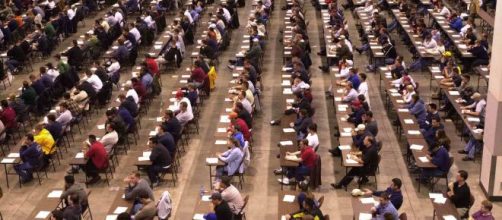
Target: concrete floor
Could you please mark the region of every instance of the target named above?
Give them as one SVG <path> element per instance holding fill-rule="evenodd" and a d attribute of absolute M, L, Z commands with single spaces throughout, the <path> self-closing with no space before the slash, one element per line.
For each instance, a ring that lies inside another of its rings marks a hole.
<path fill-rule="evenodd" d="M 269 38 L 264 59 L 264 87 L 262 101 L 264 106 L 262 112 L 255 117 L 253 130 L 255 142 L 251 165 L 247 172 L 246 180 L 242 193 L 250 195 L 247 213 L 248 219 L 275 219 L 277 215 L 277 193 L 280 187 L 272 170 L 278 167 L 279 163 L 275 156 L 278 152 L 276 145 L 280 128 L 269 126 L 269 121 L 281 115 L 283 110 L 272 107 L 275 99 L 280 98 L 282 93 L 280 74 L 282 63 L 282 46 L 278 41 L 278 31 L 281 27 L 284 11 L 276 10 L 272 15 L 272 21 L 269 27 Z M 226 68 L 226 61 L 234 56 L 242 37 L 242 32 L 251 7 L 249 3 L 245 8 L 239 9 L 241 27 L 233 33 L 231 45 L 221 56 L 218 71 L 217 87 L 202 109 L 200 124 L 200 135 L 193 136 L 186 153 L 183 157 L 178 183 L 175 188 L 170 184 L 154 188 L 157 199 L 163 191 L 168 190 L 173 197 L 174 206 L 173 219 L 191 219 L 201 184 L 209 189 L 207 169 L 204 161 L 211 146 L 205 143 L 212 143 L 217 119 L 212 113 L 220 111 L 231 74 Z M 334 116 L 330 100 L 325 99 L 324 92 L 328 87 L 332 77 L 319 71 L 316 67 L 321 64 L 321 60 L 316 54 L 319 50 L 319 28 L 320 22 L 318 13 L 306 2 L 307 19 L 310 21 L 309 32 L 313 52 L 311 56 L 313 63 L 311 70 L 312 74 L 314 101 L 316 112 L 314 120 L 318 125 L 321 144 L 320 154 L 323 162 L 322 178 L 323 184 L 315 194 L 326 196 L 322 211 L 333 219 L 352 219 L 352 206 L 348 200 L 351 196 L 343 190 L 334 190 L 328 185 L 342 176 L 344 168 L 340 166 L 340 158 L 332 158 L 327 150 L 338 145 L 332 135 Z M 429 200 L 427 190 L 418 191 L 418 186 L 407 170 L 402 154 L 404 152 L 396 136 L 384 107 L 378 85 L 378 75 L 369 74 L 370 97 L 372 106 L 380 131 L 378 138 L 384 142 L 382 153 L 383 157 L 378 178 L 378 186 L 369 184 L 369 188 L 381 189 L 388 186 L 392 178 L 398 177 L 403 180 L 404 203 L 399 211 L 408 213 L 409 219 L 432 219 L 432 206 Z M 25 219 L 37 204 L 38 200 L 53 188 L 62 187 L 68 159 L 75 153 L 89 128 L 83 130 L 83 135 L 78 135 L 69 153 L 65 153 L 66 158 L 55 172 L 49 172 L 49 179 L 43 179 L 42 187 L 35 183 L 19 187 L 6 188 L 3 168 L 0 172 L 0 184 L 4 190 L 4 196 L 0 201 L 0 209 L 5 219 Z M 123 186 L 122 179 L 131 171 L 136 169 L 132 164 L 136 159 L 133 154 L 143 150 L 147 135 L 156 123 L 155 118 L 163 107 L 159 96 L 153 102 L 149 112 L 142 120 L 141 138 L 138 145 L 132 148 L 129 154 L 119 156 L 120 164 L 109 187 L 104 183 L 91 187 L 92 192 L 90 202 L 95 219 L 103 219 L 113 200 Z M 473 208 L 477 210 L 484 197 L 478 185 L 480 162 L 463 162 L 456 151 L 465 145 L 456 135 L 452 122 L 445 122 L 446 128 L 453 143 L 452 150 L 455 161 L 452 173 L 461 168 L 469 171 L 470 175 L 468 182 L 477 202 Z M 163 86 L 162 98 L 172 92 L 172 73 L 162 74 Z M 345 11 L 354 45 L 361 45 L 356 38 L 355 22 L 348 11 Z M 1 92 L 1 97 L 16 91 L 26 75 L 15 76 L 13 87 Z M 367 56 L 355 54 L 355 63 L 363 70 L 368 61 Z M 428 73 L 414 73 L 414 77 L 423 85 L 428 85 Z M 497 216 L 502 216 L 502 203 L 495 203 L 493 213 Z M 429 102 L 430 92 L 422 89 L 421 96 Z M 86 27 L 78 29 L 86 32 L 92 23 L 89 17 Z M 280 0 L 275 3 L 278 10 L 284 4 L 285 0 Z M 59 48 L 66 48 L 71 40 L 67 39 Z M 400 47 L 400 53 L 405 54 L 409 62 L 409 54 Z M 187 59 L 180 70 L 184 70 L 188 64 Z M 84 181 L 81 173 L 76 180 Z M 193 47 L 188 47 L 187 51 L 193 51 Z M 445 189 L 440 183 L 439 188 Z M 207 20 L 207 13 L 203 19 Z M 357 187 L 351 184 L 350 188 Z"/>

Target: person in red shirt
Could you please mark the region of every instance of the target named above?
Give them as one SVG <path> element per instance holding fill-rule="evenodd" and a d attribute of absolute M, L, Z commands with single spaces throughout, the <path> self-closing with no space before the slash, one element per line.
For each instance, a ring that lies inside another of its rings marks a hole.
<path fill-rule="evenodd" d="M 249 129 L 249 128 L 244 120 L 240 118 L 238 118 L 238 114 L 236 112 L 232 112 L 228 116 L 231 122 L 231 124 L 229 129 L 233 130 L 235 126 L 236 127 L 240 128 L 237 130 L 241 131 L 246 141 L 249 141 L 251 137 L 251 133 Z"/>
<path fill-rule="evenodd" d="M 132 80 L 131 81 L 133 89 L 135 90 L 141 100 L 147 94 L 147 90 L 146 89 L 142 83 L 138 78 L 134 77 L 130 79 Z"/>
<path fill-rule="evenodd" d="M 196 87 L 199 88 L 203 83 L 206 76 L 205 72 L 204 71 L 200 66 L 200 64 L 197 60 L 194 64 L 190 78 Z"/>
<path fill-rule="evenodd" d="M 16 114 L 15 110 L 11 107 L 10 108 L 9 104 L 7 100 L 3 100 L 1 101 L 1 105 L 2 109 L 0 111 L 0 119 L 3 123 L 5 127 L 8 134 L 14 131 L 12 130 L 16 128 L 17 128 L 16 115 Z"/>
<path fill-rule="evenodd" d="M 286 169 L 286 176 L 282 179 L 278 179 L 279 182 L 286 185 L 290 184 L 292 178 L 295 178 L 296 181 L 303 181 L 305 176 L 309 175 L 314 168 L 317 159 L 317 155 L 312 147 L 308 145 L 308 140 L 304 139 L 300 141 L 300 151 L 292 152 L 286 152 L 286 160 L 294 161 L 300 163 L 297 167 Z M 274 171 L 274 173 L 279 174 L 283 172 L 282 168 L 281 168 Z"/>
<path fill-rule="evenodd" d="M 87 162 L 83 169 L 87 176 L 92 178 L 85 184 L 94 184 L 100 180 L 99 171 L 104 169 L 108 167 L 108 156 L 103 144 L 96 140 L 96 135 L 89 135 L 88 140 L 85 145 L 83 150 L 84 156 L 87 160 Z"/>
<path fill-rule="evenodd" d="M 157 62 L 154 57 L 153 58 L 150 54 L 146 54 L 144 64 L 148 70 L 149 70 L 152 75 L 153 76 L 157 76 L 155 75 L 159 74 L 159 66 Z"/>

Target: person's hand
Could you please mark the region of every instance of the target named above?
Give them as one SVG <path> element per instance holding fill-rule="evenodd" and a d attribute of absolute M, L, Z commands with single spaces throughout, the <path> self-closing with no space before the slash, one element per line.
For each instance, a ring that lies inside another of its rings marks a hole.
<path fill-rule="evenodd" d="M 291 215 L 288 214 L 286 215 L 283 216 L 288 220 L 291 219 Z"/>
<path fill-rule="evenodd" d="M 372 213 L 376 213 L 376 208 L 375 207 L 371 207 L 371 211 Z"/>
<path fill-rule="evenodd" d="M 289 125 L 290 127 L 294 127 L 294 123 L 292 121 Z"/>
<path fill-rule="evenodd" d="M 448 191 L 447 193 L 448 197 L 454 196 L 453 195 L 453 191 Z"/>

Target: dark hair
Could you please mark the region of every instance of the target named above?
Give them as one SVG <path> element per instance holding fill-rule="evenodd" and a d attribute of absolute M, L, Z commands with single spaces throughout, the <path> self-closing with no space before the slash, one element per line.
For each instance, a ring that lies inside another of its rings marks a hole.
<path fill-rule="evenodd" d="M 92 142 L 96 141 L 96 136 L 92 134 L 87 136 L 89 137 L 88 138 L 90 142 Z"/>
<path fill-rule="evenodd" d="M 33 134 L 29 133 L 31 134 L 26 134 L 25 136 L 27 140 L 34 141 L 34 137 Z"/>
<path fill-rule="evenodd" d="M 433 103 L 430 103 L 429 106 L 431 109 L 436 110 L 437 110 L 437 104 Z"/>
<path fill-rule="evenodd" d="M 315 207 L 315 201 L 311 198 L 305 198 L 304 202 L 305 204 L 306 205 L 311 208 Z"/>
<path fill-rule="evenodd" d="M 372 119 L 373 115 L 372 111 L 366 111 L 365 114 L 367 117 L 371 117 Z"/>
<path fill-rule="evenodd" d="M 80 206 L 79 198 L 77 194 L 72 194 L 70 197 L 70 201 L 74 204 L 72 205 L 76 205 Z"/>
<path fill-rule="evenodd" d="M 1 101 L 1 105 L 3 108 L 7 108 L 9 106 L 8 101 L 4 99 L 4 100 Z"/>
<path fill-rule="evenodd" d="M 308 129 L 313 131 L 316 132 L 317 132 L 317 124 L 316 123 L 312 123 L 308 128 Z"/>
<path fill-rule="evenodd" d="M 231 177 L 229 176 L 222 176 L 221 179 L 221 183 L 223 183 L 226 187 L 227 185 L 227 187 L 231 185 Z"/>
<path fill-rule="evenodd" d="M 148 139 L 154 144 L 158 144 L 158 140 L 159 141 L 157 137 L 158 136 L 153 136 Z"/>
<path fill-rule="evenodd" d="M 380 197 L 386 200 L 389 200 L 390 197 L 389 194 L 390 193 L 384 192 L 380 194 Z"/>
<path fill-rule="evenodd" d="M 174 116 L 174 112 L 172 110 L 168 110 L 164 113 L 167 115 L 171 118 L 175 117 Z"/>
<path fill-rule="evenodd" d="M 63 211 L 59 210 L 53 210 L 51 213 L 52 217 L 56 219 L 57 220 L 63 220 Z"/>
<path fill-rule="evenodd" d="M 64 177 L 65 183 L 73 185 L 75 181 L 74 176 L 72 175 L 67 175 Z"/>
<path fill-rule="evenodd" d="M 131 220 L 131 217 L 129 213 L 125 212 L 122 213 L 121 213 L 117 216 L 117 220 Z"/>
<path fill-rule="evenodd" d="M 402 184 L 402 183 L 401 179 L 397 178 L 393 178 L 392 181 L 395 186 L 399 189 L 401 188 Z"/>
<path fill-rule="evenodd" d="M 365 81 L 367 79 L 367 75 L 364 73 L 360 73 L 359 75 L 362 80 Z"/>
<path fill-rule="evenodd" d="M 468 176 L 468 175 L 467 171 L 463 170 L 459 170 L 458 172 L 460 176 L 465 180 L 463 181 L 467 180 Z"/>
<path fill-rule="evenodd" d="M 52 122 L 56 121 L 56 116 L 53 114 L 49 114 L 47 117 L 48 121 Z"/>

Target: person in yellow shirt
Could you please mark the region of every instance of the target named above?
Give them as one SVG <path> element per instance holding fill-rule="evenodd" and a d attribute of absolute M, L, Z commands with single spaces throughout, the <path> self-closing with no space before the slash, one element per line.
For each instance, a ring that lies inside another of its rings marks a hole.
<path fill-rule="evenodd" d="M 52 136 L 48 130 L 44 128 L 44 125 L 45 124 L 41 123 L 36 125 L 33 132 L 34 136 L 34 141 L 40 145 L 45 156 L 49 155 L 55 151 L 55 142 Z"/>

